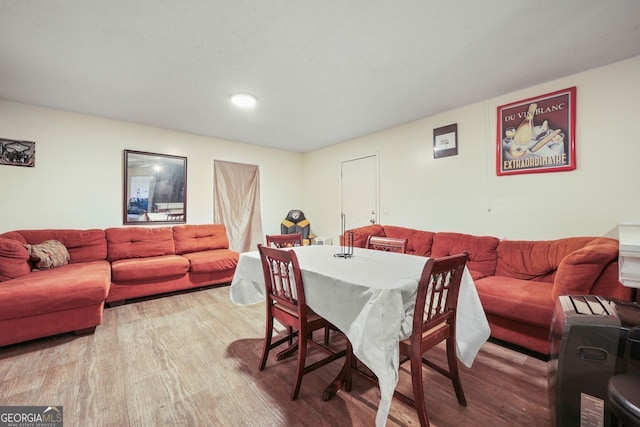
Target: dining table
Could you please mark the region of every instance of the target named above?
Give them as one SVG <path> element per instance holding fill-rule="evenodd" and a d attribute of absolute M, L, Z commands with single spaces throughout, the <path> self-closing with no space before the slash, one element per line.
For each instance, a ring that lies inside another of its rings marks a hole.
<path fill-rule="evenodd" d="M 347 252 L 341 246 L 323 245 L 309 245 L 288 248 L 295 251 L 300 266 L 307 305 L 318 314 L 326 319 L 346 335 L 351 344 L 355 356 L 374 373 L 378 380 L 380 391 L 380 399 L 376 416 L 376 427 L 385 426 L 399 374 L 399 342 L 409 337 L 412 330 L 413 314 L 419 279 L 428 258 L 422 256 L 360 248 L 353 248 Z M 478 352 L 490 335 L 489 325 L 471 275 L 465 267 L 459 292 L 456 331 L 457 358 L 467 367 L 471 367 Z M 240 253 L 239 261 L 230 288 L 230 298 L 236 305 L 251 305 L 265 301 L 265 289 L 263 273 L 259 251 Z"/>

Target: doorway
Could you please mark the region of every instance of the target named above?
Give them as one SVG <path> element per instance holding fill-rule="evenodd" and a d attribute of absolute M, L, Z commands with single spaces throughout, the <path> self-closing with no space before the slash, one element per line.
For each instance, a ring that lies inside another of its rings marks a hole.
<path fill-rule="evenodd" d="M 341 162 L 341 211 L 345 216 L 345 228 L 350 229 L 367 225 L 378 223 L 378 154 Z"/>

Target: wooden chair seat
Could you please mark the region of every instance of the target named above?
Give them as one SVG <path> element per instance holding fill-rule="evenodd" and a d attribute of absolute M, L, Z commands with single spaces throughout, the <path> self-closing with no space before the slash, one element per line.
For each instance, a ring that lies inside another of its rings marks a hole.
<path fill-rule="evenodd" d="M 443 340 L 439 338 L 444 338 L 450 333 L 450 329 L 449 325 L 445 324 L 441 324 L 423 333 L 423 339 L 428 340 L 434 340 L 436 345 Z M 400 346 L 405 346 L 409 348 L 411 344 L 411 337 L 409 337 L 400 341 Z"/>
<path fill-rule="evenodd" d="M 324 319 L 308 307 L 307 316 L 307 322 L 312 323 L 318 321 L 323 321 Z M 299 316 L 298 315 L 297 311 L 285 306 L 275 304 L 274 309 L 282 311 L 291 316 L 295 317 Z"/>

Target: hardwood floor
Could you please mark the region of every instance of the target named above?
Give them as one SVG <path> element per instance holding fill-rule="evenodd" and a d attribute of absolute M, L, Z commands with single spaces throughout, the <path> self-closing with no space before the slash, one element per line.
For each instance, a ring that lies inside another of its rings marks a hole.
<path fill-rule="evenodd" d="M 379 393 L 377 389 L 355 375 L 352 392 L 341 391 L 329 402 L 322 401 L 322 391 L 341 368 L 342 359 L 304 376 L 298 401 L 289 401 L 295 357 L 278 363 L 271 355 L 265 371 L 258 371 L 264 324 L 264 305 L 236 306 L 229 299 L 229 288 L 225 286 L 148 300 L 105 309 L 103 322 L 92 336 L 66 335 L 0 348 L 0 405 L 62 405 L 66 426 L 373 426 Z M 440 375 L 425 369 L 429 416 L 433 427 L 458 426 L 549 426 L 547 387 L 547 363 L 492 343 L 485 343 L 471 369 L 461 366 L 462 381 L 468 404 L 466 408 L 458 405 L 450 382 Z M 394 399 L 387 426 L 419 426 L 414 409 Z M 410 393 L 410 374 L 401 367 L 399 388 Z M 443 347 L 426 354 L 436 360 L 445 360 Z M 333 345 L 340 346 L 339 339 L 332 339 Z"/>

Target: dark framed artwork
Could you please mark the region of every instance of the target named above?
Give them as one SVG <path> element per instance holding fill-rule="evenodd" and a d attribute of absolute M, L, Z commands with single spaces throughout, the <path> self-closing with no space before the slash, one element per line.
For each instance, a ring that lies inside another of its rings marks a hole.
<path fill-rule="evenodd" d="M 497 107 L 497 122 L 496 169 L 497 175 L 503 175 L 567 171 L 576 169 L 575 131 L 576 127 L 576 86 Z"/>
<path fill-rule="evenodd" d="M 434 158 L 438 158 L 456 155 L 458 154 L 458 139 L 457 124 L 450 125 L 434 129 L 434 135 L 433 148 Z"/>
<path fill-rule="evenodd" d="M 29 167 L 35 167 L 35 142 L 29 141 L 5 139 L 0 138 L 0 165 L 7 165 Z"/>
<path fill-rule="evenodd" d="M 124 193 L 123 223 L 139 225 L 146 223 L 186 223 L 187 203 L 187 158 L 183 157 L 129 150 L 124 150 Z"/>

